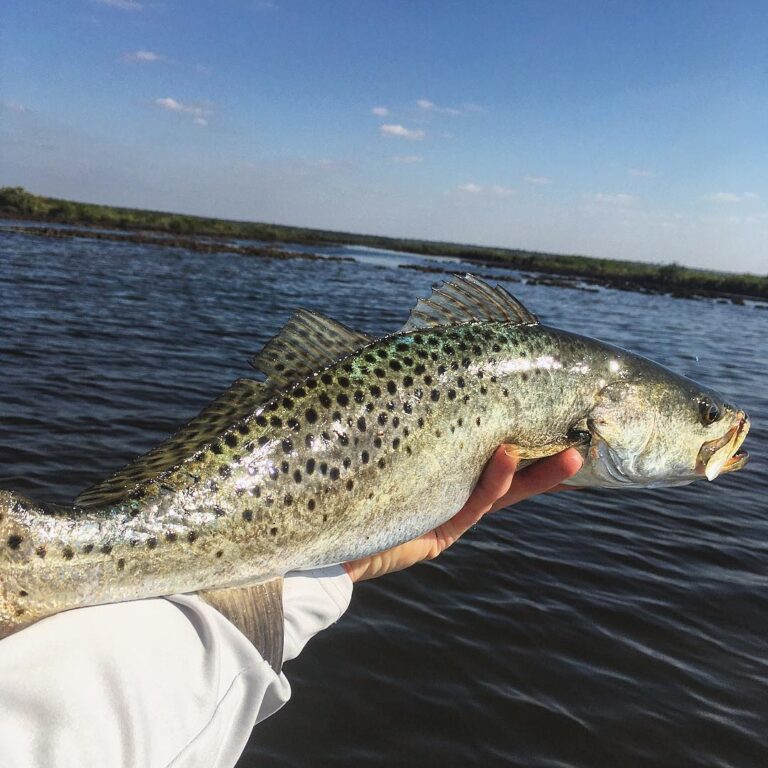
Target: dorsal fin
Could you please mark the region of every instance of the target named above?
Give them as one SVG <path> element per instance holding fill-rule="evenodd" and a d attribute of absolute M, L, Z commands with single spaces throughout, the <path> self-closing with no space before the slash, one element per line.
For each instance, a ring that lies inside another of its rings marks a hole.
<path fill-rule="evenodd" d="M 402 330 L 406 332 L 438 325 L 453 325 L 476 321 L 501 321 L 519 324 L 538 324 L 538 318 L 501 286 L 494 287 L 470 274 L 463 276 L 457 275 L 433 290 L 429 299 L 419 299 Z"/>
<path fill-rule="evenodd" d="M 270 340 L 258 355 L 251 360 L 251 365 L 266 375 L 265 385 L 270 393 L 286 387 L 307 377 L 316 371 L 321 370 L 373 341 L 372 337 L 350 329 L 338 322 L 315 312 L 299 309 L 274 338 Z"/>
<path fill-rule="evenodd" d="M 75 500 L 74 505 L 82 507 L 102 506 L 122 502 L 144 483 L 157 479 L 158 475 L 184 462 L 214 439 L 220 436 L 235 424 L 252 413 L 268 398 L 263 384 L 249 379 L 239 379 L 207 406 L 193 419 L 173 435 L 147 453 L 139 457 L 110 477 L 82 492 Z"/>

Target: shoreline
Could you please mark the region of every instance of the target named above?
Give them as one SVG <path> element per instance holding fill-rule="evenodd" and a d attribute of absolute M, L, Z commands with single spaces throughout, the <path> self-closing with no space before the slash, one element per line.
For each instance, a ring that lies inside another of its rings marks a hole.
<path fill-rule="evenodd" d="M 58 239 L 82 238 L 115 242 L 126 242 L 153 247 L 179 248 L 200 253 L 231 253 L 247 256 L 280 259 L 324 260 L 338 262 L 355 262 L 354 257 L 316 254 L 311 252 L 284 250 L 275 245 L 255 246 L 239 246 L 206 236 L 182 236 L 142 230 L 127 230 L 119 232 L 102 231 L 94 225 L 83 227 L 72 225 L 67 229 L 45 226 L 12 225 L 4 229 L 17 234 Z M 463 257 L 462 261 L 469 264 L 519 272 L 522 277 L 474 273 L 479 277 L 489 280 L 500 279 L 534 285 L 543 285 L 597 293 L 599 287 L 689 299 L 714 299 L 724 303 L 745 305 L 745 300 L 759 302 L 755 308 L 768 309 L 768 304 L 763 296 L 679 286 L 674 288 L 660 280 L 648 277 L 627 279 L 613 276 L 583 275 L 539 268 L 529 271 L 490 259 Z M 455 268 L 433 265 L 399 264 L 398 268 L 427 273 L 451 275 L 457 272 Z"/>
<path fill-rule="evenodd" d="M 572 288 L 584 284 L 685 298 L 715 299 L 739 304 L 746 300 L 768 303 L 768 276 L 731 273 L 691 268 L 674 263 L 662 264 L 494 247 L 341 232 L 283 225 L 222 219 L 70 201 L 35 195 L 20 187 L 2 187 L 0 191 L 0 218 L 20 222 L 40 222 L 41 227 L 26 227 L 28 234 L 52 237 L 79 237 L 181 247 L 200 252 L 229 252 L 273 258 L 328 258 L 340 261 L 348 257 L 319 255 L 275 248 L 279 244 L 310 247 L 360 246 L 430 257 L 448 257 L 479 266 L 488 266 L 523 273 L 532 281 Z M 257 241 L 258 245 L 232 246 L 232 240 Z M 76 229 L 64 230 L 58 226 L 68 226 Z M 24 227 L 15 230 L 24 235 Z"/>

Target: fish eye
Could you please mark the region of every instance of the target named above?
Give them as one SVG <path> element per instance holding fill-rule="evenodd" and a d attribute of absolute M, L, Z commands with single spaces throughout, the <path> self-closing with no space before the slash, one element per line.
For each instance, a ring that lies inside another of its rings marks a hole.
<path fill-rule="evenodd" d="M 702 424 L 708 426 L 721 418 L 722 413 L 720 407 L 710 398 L 706 397 L 699 400 L 699 413 Z"/>

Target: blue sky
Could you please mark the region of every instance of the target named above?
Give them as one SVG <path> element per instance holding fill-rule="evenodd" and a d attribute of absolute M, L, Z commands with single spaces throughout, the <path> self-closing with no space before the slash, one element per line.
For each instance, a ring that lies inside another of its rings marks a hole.
<path fill-rule="evenodd" d="M 410 2 L 266 0 L 10 0 L 0 12 L 3 45 L 0 54 L 0 185 L 22 185 L 34 192 L 89 201 L 326 228 L 695 265 L 730 270 L 768 272 L 768 2 Z"/>

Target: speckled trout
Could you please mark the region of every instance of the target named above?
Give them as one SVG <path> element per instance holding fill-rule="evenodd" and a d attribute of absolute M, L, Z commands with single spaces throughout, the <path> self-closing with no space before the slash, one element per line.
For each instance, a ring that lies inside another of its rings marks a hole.
<path fill-rule="evenodd" d="M 69 506 L 43 505 L 11 492 L 0 492 L 0 630 L 4 635 L 58 612 L 75 607 L 196 591 L 236 623 L 277 669 L 282 655 L 281 577 L 288 571 L 350 561 L 409 540 L 444 522 L 463 506 L 494 449 L 501 443 L 515 444 L 523 461 L 537 460 L 576 445 L 586 460 L 572 484 L 626 488 L 682 484 L 742 468 L 748 457 L 739 450 L 749 428 L 746 414 L 711 391 L 648 360 L 592 339 L 548 327 L 503 289 L 468 276 L 454 278 L 417 303 L 403 329 L 377 340 L 318 314 L 300 310 L 252 362 L 264 380 L 240 379 L 171 438 L 81 495 Z"/>

